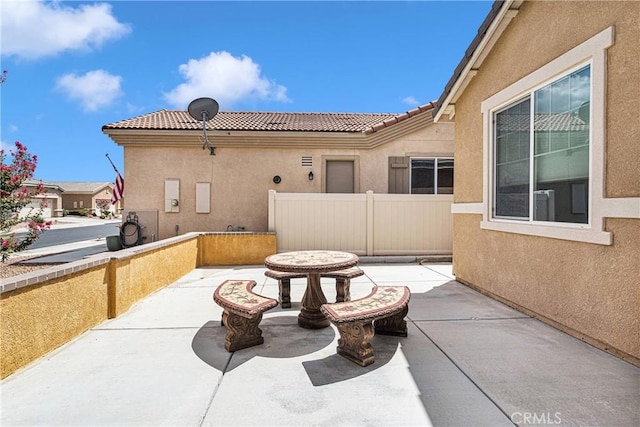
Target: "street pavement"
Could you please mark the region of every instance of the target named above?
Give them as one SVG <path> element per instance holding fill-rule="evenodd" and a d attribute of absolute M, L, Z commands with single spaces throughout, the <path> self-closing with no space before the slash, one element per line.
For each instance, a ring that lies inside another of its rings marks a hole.
<path fill-rule="evenodd" d="M 28 257 L 29 259 L 20 262 L 27 264 L 51 264 L 72 262 L 86 257 L 95 254 L 107 251 L 106 240 L 104 236 L 68 243 L 52 245 L 33 249 L 29 249 L 14 254 L 8 259 Z M 121 223 L 121 219 L 102 219 L 90 217 L 67 216 L 59 218 L 51 218 L 52 224 L 50 230 L 62 230 L 71 228 L 107 225 L 111 224 L 114 228 L 112 234 L 117 234 L 117 226 Z M 26 231 L 26 228 L 19 228 L 13 231 L 17 233 Z"/>

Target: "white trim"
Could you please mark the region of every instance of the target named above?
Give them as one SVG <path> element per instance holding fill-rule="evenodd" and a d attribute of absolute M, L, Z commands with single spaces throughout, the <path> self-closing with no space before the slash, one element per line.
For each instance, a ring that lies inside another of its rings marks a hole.
<path fill-rule="evenodd" d="M 483 221 L 481 223 L 481 229 L 528 235 L 533 236 L 575 241 L 605 245 L 612 245 L 612 234 L 608 232 L 589 229 L 584 229 L 568 227 L 564 228 L 537 224 L 494 221 Z"/>
<path fill-rule="evenodd" d="M 452 204 L 451 209 L 452 214 L 484 214 L 484 203 L 480 202 L 478 203 L 456 203 Z"/>
<path fill-rule="evenodd" d="M 521 2 L 522 1 L 506 0 L 502 6 L 502 8 L 489 27 L 462 71 L 454 83 L 448 94 L 433 119 L 434 122 L 438 122 L 443 114 L 448 114 L 450 120 L 455 116 L 455 102 L 467 86 L 472 78 L 476 75 L 478 70 L 482 63 L 512 19 L 517 15 Z"/>
<path fill-rule="evenodd" d="M 603 217 L 618 218 L 631 218 L 640 219 L 640 198 L 605 198 L 601 207 L 601 213 Z"/>
<path fill-rule="evenodd" d="M 492 96 L 488 98 L 481 103 L 481 109 L 483 112 L 490 109 L 495 110 L 503 107 L 512 102 L 512 101 L 539 86 L 543 86 L 543 82 L 550 80 L 559 75 L 564 74 L 569 70 L 575 68 L 582 62 L 586 62 L 597 57 L 601 57 L 606 60 L 606 49 L 612 46 L 614 41 L 614 27 L 608 27 L 608 28 L 572 49 Z"/>
<path fill-rule="evenodd" d="M 609 27 L 569 51 L 483 101 L 480 106 L 483 117 L 483 195 L 481 228 L 489 230 L 592 243 L 606 245 L 611 245 L 613 241 L 612 234 L 603 230 L 605 217 L 628 218 L 640 218 L 640 198 L 626 198 L 608 199 L 604 197 L 604 192 L 606 157 L 606 83 L 607 49 L 614 44 L 614 27 Z M 590 152 L 590 209 L 590 219 L 588 224 L 568 224 L 513 221 L 492 218 L 491 209 L 493 202 L 493 130 L 491 124 L 494 113 L 546 83 L 587 63 L 591 66 L 591 106 L 592 110 Z M 479 206 L 472 204 L 467 207 L 462 203 L 460 207 L 452 206 L 452 213 L 464 213 Z"/>

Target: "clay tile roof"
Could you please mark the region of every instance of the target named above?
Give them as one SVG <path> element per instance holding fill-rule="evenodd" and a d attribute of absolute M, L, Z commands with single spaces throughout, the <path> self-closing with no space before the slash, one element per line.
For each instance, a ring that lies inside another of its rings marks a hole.
<path fill-rule="evenodd" d="M 401 122 L 422 113 L 428 112 L 432 112 L 435 106 L 435 102 L 429 102 L 431 103 L 424 104 L 406 112 L 386 119 L 381 122 L 374 125 L 364 131 L 367 135 L 368 134 L 372 133 Z"/>
<path fill-rule="evenodd" d="M 434 104 L 430 103 L 399 115 L 388 113 L 300 113 L 278 112 L 230 112 L 220 111 L 214 118 L 207 122 L 207 130 L 236 131 L 288 131 L 311 132 L 337 132 L 372 133 L 397 123 L 422 112 L 432 110 Z M 175 110 L 161 110 L 155 112 L 116 122 L 103 126 L 103 131 L 114 130 L 199 130 L 202 126 L 201 122 L 192 118 L 187 111 Z"/>
<path fill-rule="evenodd" d="M 366 129 L 393 116 L 392 114 L 376 113 L 294 113 L 272 112 L 227 112 L 221 111 L 207 123 L 207 128 L 226 131 L 302 131 L 337 132 L 362 132 Z M 137 129 L 160 130 L 194 130 L 201 129 L 201 122 L 195 120 L 185 111 L 162 110 L 156 112 L 121 121 L 104 126 L 103 129 Z"/>

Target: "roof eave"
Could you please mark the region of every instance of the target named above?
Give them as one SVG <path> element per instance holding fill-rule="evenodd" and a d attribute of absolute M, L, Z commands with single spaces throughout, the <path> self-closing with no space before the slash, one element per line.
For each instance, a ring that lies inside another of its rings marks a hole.
<path fill-rule="evenodd" d="M 449 119 L 453 119 L 455 112 L 455 103 L 477 72 L 494 45 L 510 22 L 517 14 L 520 7 L 524 0 L 496 0 L 493 5 L 491 10 L 481 25 L 477 35 L 471 43 L 464 56 L 456 68 L 434 108 L 434 122 L 438 122 L 443 115 L 447 114 Z"/>
<path fill-rule="evenodd" d="M 307 144 L 323 146 L 350 140 L 358 140 L 364 138 L 364 132 L 293 131 L 226 131 L 215 130 L 207 132 L 209 141 L 213 146 L 228 147 L 240 147 L 266 145 L 270 147 L 289 147 L 297 144 L 302 146 Z M 115 143 L 121 146 L 202 146 L 204 140 L 202 131 L 188 130 L 118 129 L 105 132 Z"/>
<path fill-rule="evenodd" d="M 427 112 L 431 109 L 424 108 L 408 111 L 399 121 L 387 124 L 380 129 L 354 132 L 319 131 L 226 131 L 214 130 L 208 132 L 209 143 L 217 147 L 238 147 L 301 148 L 361 148 L 366 149 L 373 148 L 429 125 L 433 122 L 433 116 Z M 188 130 L 113 129 L 103 130 L 118 146 L 203 146 L 203 141 L 202 131 Z"/>

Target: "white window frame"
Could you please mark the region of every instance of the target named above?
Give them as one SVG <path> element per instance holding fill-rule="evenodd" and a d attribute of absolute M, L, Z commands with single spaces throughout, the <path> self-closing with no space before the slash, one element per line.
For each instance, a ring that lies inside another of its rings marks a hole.
<path fill-rule="evenodd" d="M 535 184 L 533 181 L 535 170 L 535 127 L 534 122 L 536 97 L 534 93 L 539 90 L 562 79 L 567 77 L 580 70 L 592 65 L 589 61 L 573 67 L 562 74 L 533 88 L 522 96 L 499 108 L 492 110 L 492 122 L 490 131 L 492 140 L 491 145 L 492 162 L 490 166 L 491 180 L 491 197 L 492 207 L 490 219 L 495 220 L 500 220 L 517 221 L 518 223 L 533 222 L 541 222 L 533 219 L 534 199 L 534 190 Z M 530 115 L 529 144 L 529 192 L 528 196 L 529 206 L 529 213 L 528 217 L 520 217 L 496 216 L 495 212 L 496 192 L 496 178 L 495 174 L 496 158 L 495 148 L 496 146 L 495 124 L 496 116 L 500 113 L 529 99 L 530 104 L 529 117 Z M 588 227 L 590 223 L 590 214 L 587 223 L 578 223 L 564 222 L 560 223 L 561 226 L 578 227 L 582 228 Z M 545 221 L 541 223 L 547 225 L 556 223 L 553 221 Z M 589 138 L 589 144 L 592 138 L 590 125 Z"/>
<path fill-rule="evenodd" d="M 480 104 L 483 117 L 483 203 L 481 229 L 608 245 L 612 244 L 612 237 L 610 233 L 603 230 L 604 215 L 608 211 L 604 197 L 606 126 L 606 77 L 607 49 L 614 43 L 614 28 L 610 27 L 485 100 Z M 591 68 L 591 122 L 589 152 L 589 220 L 587 224 L 562 223 L 552 222 L 546 223 L 494 218 L 492 212 L 494 192 L 494 164 L 493 119 L 494 113 L 521 99 L 528 94 L 588 64 Z"/>
<path fill-rule="evenodd" d="M 419 193 L 413 193 L 412 190 L 412 178 L 413 160 L 434 160 L 434 195 L 440 194 L 438 191 L 439 186 L 438 183 L 438 160 L 449 160 L 454 161 L 454 169 L 455 167 L 455 162 L 453 156 L 415 156 L 409 158 L 409 194 L 421 194 Z M 444 195 L 452 195 L 447 193 Z"/>

